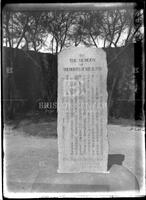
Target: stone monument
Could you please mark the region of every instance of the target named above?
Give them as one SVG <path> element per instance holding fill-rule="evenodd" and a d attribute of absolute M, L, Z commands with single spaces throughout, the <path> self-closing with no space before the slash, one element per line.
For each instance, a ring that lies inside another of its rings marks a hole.
<path fill-rule="evenodd" d="M 58 125 L 57 129 L 58 135 L 58 146 L 59 164 L 58 173 L 77 173 L 82 172 L 107 173 L 108 148 L 107 127 L 107 69 L 106 54 L 102 49 L 82 47 L 71 47 L 61 52 L 58 57 Z"/>
<path fill-rule="evenodd" d="M 117 165 L 118 161 L 117 154 L 115 154 L 108 156 L 107 123 L 107 92 L 106 88 L 107 72 L 106 56 L 103 50 L 91 48 L 72 48 L 63 51 L 59 54 L 58 77 L 58 149 L 57 146 L 57 141 L 49 139 L 45 148 L 41 147 L 30 153 L 30 149 L 18 159 L 12 162 L 13 159 L 8 159 L 8 169 L 7 175 L 8 179 L 7 184 L 9 191 L 14 192 L 19 195 L 19 192 L 32 192 L 37 194 L 38 192 L 45 196 L 50 193 L 62 197 L 63 193 L 70 193 L 72 192 L 80 195 L 86 192 L 95 192 L 99 197 L 103 197 L 102 194 L 106 197 L 117 197 L 118 191 L 124 196 L 131 194 L 135 194 L 140 191 L 139 184 L 135 175 L 127 168 L 120 163 Z M 107 166 L 109 173 L 96 173 L 99 172 L 107 172 Z M 83 197 L 87 197 L 88 193 L 85 193 Z M 7 149 L 6 156 L 10 153 Z M 59 164 L 59 169 L 57 174 L 58 162 Z M 25 164 L 26 167 L 19 167 Z M 33 163 L 29 161 L 33 159 Z M 72 196 L 64 196 L 68 198 Z M 59 153 L 59 160 L 57 156 Z"/>

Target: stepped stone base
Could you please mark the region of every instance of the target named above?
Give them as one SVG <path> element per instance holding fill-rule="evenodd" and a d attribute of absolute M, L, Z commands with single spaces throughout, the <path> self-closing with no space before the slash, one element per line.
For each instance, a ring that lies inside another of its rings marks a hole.
<path fill-rule="evenodd" d="M 55 173 L 55 170 L 53 170 L 53 173 L 47 171 L 40 173 L 35 183 L 34 183 L 32 187 L 32 191 L 39 192 L 100 192 L 105 191 L 103 192 L 118 191 L 135 191 L 139 189 L 139 186 L 135 176 L 126 168 L 122 166 L 118 165 L 113 165 L 110 170 L 109 173 L 105 174 L 97 173 L 79 173 L 63 174 Z M 54 169 L 58 169 L 55 166 Z"/>

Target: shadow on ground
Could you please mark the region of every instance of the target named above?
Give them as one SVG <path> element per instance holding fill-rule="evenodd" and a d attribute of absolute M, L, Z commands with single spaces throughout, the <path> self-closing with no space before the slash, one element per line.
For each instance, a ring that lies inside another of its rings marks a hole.
<path fill-rule="evenodd" d="M 111 165 L 117 164 L 118 165 L 122 165 L 123 162 L 125 158 L 125 155 L 121 154 L 109 154 L 108 157 L 108 170 L 113 166 Z"/>

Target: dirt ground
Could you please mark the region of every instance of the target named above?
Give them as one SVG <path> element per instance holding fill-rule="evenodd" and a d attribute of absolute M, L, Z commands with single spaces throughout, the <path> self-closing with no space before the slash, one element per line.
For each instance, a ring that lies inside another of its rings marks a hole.
<path fill-rule="evenodd" d="M 49 120 L 51 121 L 42 120 L 35 122 L 28 120 L 23 120 L 17 124 L 12 124 L 10 123 L 4 126 L 4 161 L 5 174 L 7 178 L 7 181 L 17 183 L 21 182 L 25 182 L 23 190 L 28 192 L 37 178 L 38 171 L 45 169 L 49 164 L 47 155 L 50 154 L 52 160 L 58 156 L 57 151 L 57 123 L 55 119 Z M 109 154 L 123 155 L 124 159 L 122 165 L 128 168 L 136 177 L 139 183 L 141 188 L 143 184 L 143 166 L 145 161 L 142 158 L 142 141 L 144 137 L 144 128 L 141 126 L 137 126 L 133 123 L 116 123 L 114 124 L 109 124 L 108 127 L 109 149 Z M 19 192 L 19 184 L 14 188 Z"/>

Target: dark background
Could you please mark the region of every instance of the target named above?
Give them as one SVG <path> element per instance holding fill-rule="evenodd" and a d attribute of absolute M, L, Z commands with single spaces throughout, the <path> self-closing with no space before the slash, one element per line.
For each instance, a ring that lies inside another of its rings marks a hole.
<path fill-rule="evenodd" d="M 42 102 L 48 102 L 50 103 L 57 102 L 57 56 L 52 54 L 46 53 L 37 53 L 33 51 L 25 51 L 14 48 L 3 47 L 2 64 L 2 72 L 3 70 L 2 76 L 3 82 L 2 86 L 3 102 L 3 116 L 5 121 L 17 118 L 22 119 L 28 115 L 35 116 L 36 114 L 40 115 L 45 115 L 47 116 L 52 115 L 56 116 L 58 110 L 54 108 L 44 108 L 46 107 L 40 108 L 39 103 Z M 113 48 L 105 48 L 107 56 L 108 74 L 107 80 L 108 100 L 108 119 L 116 118 L 137 119 L 135 120 L 143 119 L 143 113 L 142 96 L 143 92 L 142 88 L 143 80 L 143 51 L 141 43 L 137 41 L 137 43 L 128 45 L 123 47 Z M 133 70 L 134 72 L 134 80 L 135 78 L 134 88 L 131 88 L 132 84 L 131 81 L 133 78 L 131 76 Z"/>

